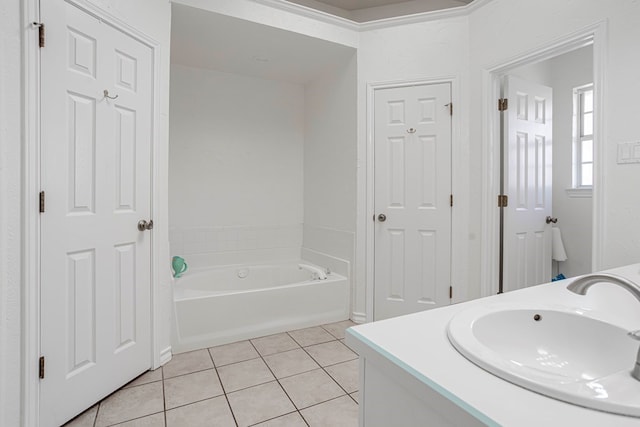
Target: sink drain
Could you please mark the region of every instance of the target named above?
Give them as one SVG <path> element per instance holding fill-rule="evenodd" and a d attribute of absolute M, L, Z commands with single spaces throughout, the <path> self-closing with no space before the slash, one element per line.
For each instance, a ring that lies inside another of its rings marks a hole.
<path fill-rule="evenodd" d="M 542 316 L 538 314 L 535 314 L 533 317 L 534 321 L 540 321 L 542 318 Z"/>

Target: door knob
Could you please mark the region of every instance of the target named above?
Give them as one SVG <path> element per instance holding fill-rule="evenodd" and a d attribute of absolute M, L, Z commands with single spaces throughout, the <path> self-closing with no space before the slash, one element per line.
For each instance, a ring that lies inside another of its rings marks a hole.
<path fill-rule="evenodd" d="M 152 219 L 147 222 L 146 220 L 140 220 L 137 225 L 138 230 L 141 231 L 149 230 L 153 229 L 154 224 Z"/>
<path fill-rule="evenodd" d="M 556 218 L 552 218 L 551 216 L 547 216 L 545 220 L 546 224 L 555 223 L 553 224 L 557 223 L 558 219 Z"/>
<path fill-rule="evenodd" d="M 384 214 L 379 214 L 378 216 L 378 220 L 381 222 L 385 222 L 386 220 L 386 215 Z"/>

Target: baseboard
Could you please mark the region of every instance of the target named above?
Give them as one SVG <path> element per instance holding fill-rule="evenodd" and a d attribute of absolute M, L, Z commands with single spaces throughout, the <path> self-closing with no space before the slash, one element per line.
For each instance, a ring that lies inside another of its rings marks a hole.
<path fill-rule="evenodd" d="M 172 358 L 172 348 L 173 347 L 169 346 L 160 352 L 160 366 L 164 365 L 169 362 Z"/>
<path fill-rule="evenodd" d="M 367 323 L 366 316 L 366 314 L 364 313 L 359 313 L 353 312 L 351 318 L 352 321 L 358 324 L 360 324 Z"/>

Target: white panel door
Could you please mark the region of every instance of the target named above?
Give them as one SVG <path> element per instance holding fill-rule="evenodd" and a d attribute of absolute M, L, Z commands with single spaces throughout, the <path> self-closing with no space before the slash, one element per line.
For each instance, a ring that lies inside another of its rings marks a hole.
<path fill-rule="evenodd" d="M 138 220 L 150 220 L 152 97 L 152 52 L 150 48 L 94 17 L 63 1 L 42 1 L 42 17 L 47 26 L 46 45 L 42 50 L 41 185 L 46 197 L 45 211 L 41 215 L 41 353 L 45 358 L 45 374 L 40 387 L 40 426 L 58 426 L 151 367 L 150 299 L 151 261 L 151 233 L 137 230 Z"/>
<path fill-rule="evenodd" d="M 546 216 L 552 216 L 552 88 L 508 76 L 505 80 L 505 93 L 509 101 L 505 123 L 505 160 L 504 187 L 509 200 L 505 212 L 504 239 L 504 290 L 508 291 L 551 281 L 551 225 L 545 223 Z"/>
<path fill-rule="evenodd" d="M 448 104 L 452 101 L 450 83 L 376 90 L 374 135 L 375 155 L 375 237 L 374 319 L 378 320 L 423 310 L 450 303 L 449 291 L 451 270 L 451 117 Z"/>

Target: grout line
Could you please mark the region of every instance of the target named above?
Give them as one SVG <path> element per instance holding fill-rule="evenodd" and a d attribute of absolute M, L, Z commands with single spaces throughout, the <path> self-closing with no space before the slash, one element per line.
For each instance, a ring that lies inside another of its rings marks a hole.
<path fill-rule="evenodd" d="M 180 408 L 194 404 L 203 402 L 225 396 L 224 393 L 212 397 L 208 397 L 197 400 L 192 401 L 192 402 L 181 404 L 177 406 L 170 408 L 166 409 L 166 412 L 172 411 L 172 410 Z"/>
<path fill-rule="evenodd" d="M 296 405 L 291 398 L 289 394 L 286 390 L 282 385 L 280 381 L 276 376 L 271 367 L 267 364 L 262 355 L 260 355 L 260 357 L 271 373 L 275 379 L 275 380 L 283 391 L 292 404 L 294 409 L 299 412 L 299 410 Z M 252 342 L 250 342 L 256 351 L 260 354 L 255 346 Z M 277 354 L 284 353 L 282 352 L 278 353 L 275 354 Z M 288 414 L 284 414 L 280 416 L 287 415 Z M 268 420 L 264 420 L 260 422 L 263 422 Z"/>
<path fill-rule="evenodd" d="M 290 415 L 295 413 L 299 413 L 298 409 L 293 411 L 274 417 L 264 420 L 258 422 L 253 424 L 251 424 L 247 427 L 251 427 L 259 425 L 259 424 L 274 420 L 275 420 L 282 417 Z"/>
<path fill-rule="evenodd" d="M 301 410 L 306 410 L 323 404 L 336 400 L 346 397 L 350 397 L 348 393 L 345 395 L 343 395 L 332 398 L 325 401 L 314 404 L 304 408 Z"/>
<path fill-rule="evenodd" d="M 336 338 L 335 339 L 339 340 L 343 338 L 338 337 L 334 334 L 328 330 L 322 325 L 321 324 L 322 329 L 323 329 L 332 336 Z"/>
<path fill-rule="evenodd" d="M 338 364 L 347 362 L 356 359 L 352 359 L 345 361 L 336 363 L 331 365 L 323 366 L 316 360 L 314 359 L 312 355 L 307 352 L 308 355 L 313 359 L 328 376 L 344 391 L 347 396 L 349 396 L 349 394 L 343 386 L 325 369 L 328 367 L 334 366 Z M 306 349 L 302 348 L 304 349 L 306 353 Z M 310 406 L 314 406 L 316 405 L 312 405 Z M 329 399 L 332 400 L 334 399 Z"/>
<path fill-rule="evenodd" d="M 328 331 L 324 330 L 328 333 L 336 339 L 329 341 L 310 345 L 305 347 L 301 345 L 296 339 L 287 332 L 287 333 L 295 342 L 299 344 L 302 349 L 331 379 L 344 393 L 343 395 L 315 404 L 309 406 L 298 410 L 298 412 L 302 418 L 305 423 L 309 426 L 309 424 L 303 415 L 301 411 L 330 401 L 338 399 L 342 397 L 346 396 L 359 406 L 359 403 L 355 401 L 342 385 L 324 368 L 355 360 L 359 357 L 356 353 L 356 358 L 344 361 L 338 362 L 334 364 L 323 366 L 305 349 L 309 347 L 335 341 L 340 342 L 340 339 L 336 337 Z M 284 388 L 280 383 L 280 379 L 276 378 L 278 382 L 287 395 L 288 397 L 288 394 Z M 287 377 L 283 377 L 282 379 L 291 377 L 302 373 L 298 373 Z M 352 352 L 353 352 L 350 348 L 343 343 L 341 343 Z M 294 407 L 298 408 L 297 407 L 294 402 Z M 310 372 L 309 370 L 304 372 Z"/>
<path fill-rule="evenodd" d="M 226 401 L 229 409 L 232 415 L 235 425 L 238 426 L 238 422 L 236 418 L 235 413 L 233 409 L 230 404 L 226 390 L 224 385 L 220 377 L 219 373 L 212 356 L 211 353 L 208 348 L 206 350 L 211 360 L 214 365 L 214 370 L 218 379 Z"/>
<path fill-rule="evenodd" d="M 203 369 L 201 369 L 191 372 L 189 372 L 173 376 L 165 378 L 163 378 L 163 381 L 168 380 L 169 380 L 180 377 L 193 374 L 202 372 L 216 368 L 213 365 L 212 367 Z M 141 385 L 145 385 L 147 384 L 143 384 Z M 156 382 L 158 381 L 153 381 Z M 136 387 L 138 386 L 133 386 Z M 132 388 L 134 387 L 129 387 Z"/>
<path fill-rule="evenodd" d="M 164 423 L 165 427 L 167 426 L 167 417 L 166 398 L 165 389 L 164 374 L 164 370 L 162 366 L 158 369 L 161 369 L 162 386 L 163 404 L 163 411 Z"/>
<path fill-rule="evenodd" d="M 114 424 L 110 424 L 105 427 L 112 427 L 116 426 L 133 421 L 138 420 L 155 415 L 162 413 L 163 413 L 163 411 L 159 411 L 157 412 L 140 416 L 122 421 L 117 422 Z"/>
<path fill-rule="evenodd" d="M 102 402 L 102 400 L 97 404 L 98 406 L 98 408 L 97 408 L 93 423 L 93 427 L 95 427 L 97 423 L 98 416 Z"/>
<path fill-rule="evenodd" d="M 253 357 L 249 359 L 237 361 L 235 362 L 229 363 L 222 365 L 215 365 L 215 367 L 216 369 L 225 367 L 253 360 L 260 358 L 260 356 L 256 357 Z"/>

